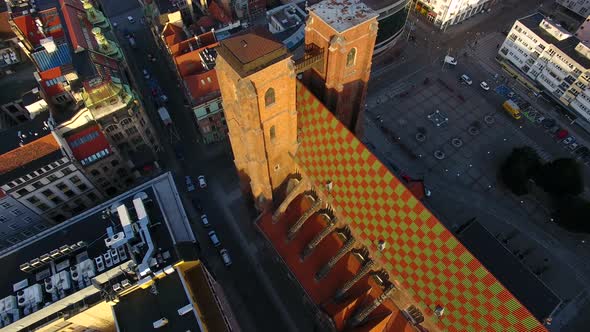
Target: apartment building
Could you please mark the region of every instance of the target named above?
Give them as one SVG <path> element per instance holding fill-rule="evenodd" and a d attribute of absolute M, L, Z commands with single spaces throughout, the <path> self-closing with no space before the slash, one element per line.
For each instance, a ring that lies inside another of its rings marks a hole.
<path fill-rule="evenodd" d="M 112 195 L 122 192 L 135 183 L 137 179 L 148 175 L 158 168 L 155 154 L 159 147 L 158 139 L 139 98 L 132 90 L 126 61 L 120 47 L 116 44 L 106 17 L 88 0 L 48 0 L 41 2 L 21 1 L 9 2 L 11 22 L 16 34 L 22 42 L 23 48 L 37 68 L 36 76 L 42 96 L 51 111 L 51 117 L 48 123 L 64 151 L 106 195 Z"/>
<path fill-rule="evenodd" d="M 181 202 L 171 174 L 166 173 L 69 219 L 60 225 L 29 240 L 0 252 L 0 262 L 5 272 L 0 276 L 3 287 L 0 297 L 0 327 L 4 332 L 31 331 L 149 331 L 162 326 L 175 331 L 202 330 L 225 332 L 239 329 L 219 285 L 199 260 L 195 251 L 195 238 Z"/>
<path fill-rule="evenodd" d="M 48 122 L 48 114 L 47 112 L 23 124 L 0 133 L 0 187 L 5 193 L 36 214 L 44 217 L 56 223 L 63 221 L 72 216 L 103 200 L 104 196 L 95 186 L 77 164 L 65 154 L 50 128 Z"/>
<path fill-rule="evenodd" d="M 4 190 L 0 189 L 0 251 L 21 241 L 37 234 L 52 226 L 53 223 L 39 215 L 10 195 L 5 192 Z"/>
<path fill-rule="evenodd" d="M 508 70 L 519 70 L 514 74 L 520 74 L 528 81 L 545 92 L 585 121 L 576 121 L 583 127 L 590 131 L 590 87 L 590 43 L 580 40 L 557 23 L 539 13 L 537 13 L 516 21 L 499 50 L 499 55 L 508 66 Z"/>
<path fill-rule="evenodd" d="M 556 3 L 561 6 L 576 14 L 580 17 L 585 18 L 590 14 L 590 0 L 556 0 Z"/>
<path fill-rule="evenodd" d="M 461 22 L 479 13 L 481 13 L 487 10 L 497 2 L 493 0 L 420 0 L 416 2 L 415 10 L 425 16 L 436 26 L 443 30 L 444 30 L 450 26 Z"/>

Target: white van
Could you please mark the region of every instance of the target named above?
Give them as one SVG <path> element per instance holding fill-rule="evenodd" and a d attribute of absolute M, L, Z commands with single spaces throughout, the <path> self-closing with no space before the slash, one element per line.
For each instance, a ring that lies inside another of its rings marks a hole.
<path fill-rule="evenodd" d="M 457 60 L 453 57 L 449 56 L 445 56 L 444 61 L 447 64 L 453 65 L 453 66 L 457 65 Z"/>

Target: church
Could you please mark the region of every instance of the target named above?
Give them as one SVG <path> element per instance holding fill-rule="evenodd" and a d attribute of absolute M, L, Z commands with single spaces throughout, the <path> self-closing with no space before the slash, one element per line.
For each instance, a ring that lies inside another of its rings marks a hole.
<path fill-rule="evenodd" d="M 265 29 L 253 29 L 220 42 L 216 66 L 235 164 L 243 193 L 262 213 L 256 224 L 302 288 L 328 330 L 341 331 L 546 331 L 544 326 L 489 272 L 388 168 L 384 166 L 360 140 L 365 103 L 372 62 L 372 54 L 378 29 L 377 14 L 359 0 L 325 0 L 310 7 L 305 29 L 305 54 L 297 60 Z"/>

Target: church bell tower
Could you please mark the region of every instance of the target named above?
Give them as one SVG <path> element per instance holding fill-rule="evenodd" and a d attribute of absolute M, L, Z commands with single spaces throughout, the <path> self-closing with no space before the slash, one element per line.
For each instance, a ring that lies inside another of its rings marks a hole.
<path fill-rule="evenodd" d="M 325 0 L 309 7 L 309 15 L 305 29 L 305 40 L 306 48 L 319 48 L 324 50 L 323 63 L 315 66 L 304 73 L 304 81 L 308 87 L 337 117 L 347 128 L 358 135 L 362 135 L 362 121 L 368 84 L 372 63 L 372 59 L 378 27 L 377 18 L 378 14 L 362 2 L 358 0 Z"/>
<path fill-rule="evenodd" d="M 240 179 L 242 189 L 246 195 L 254 199 L 256 204 L 261 208 L 272 201 L 275 190 L 296 170 L 293 159 L 297 146 L 296 78 L 291 56 L 282 43 L 274 39 L 268 30 L 258 29 L 223 40 L 217 50 L 216 70 L 219 82 L 234 160 Z"/>

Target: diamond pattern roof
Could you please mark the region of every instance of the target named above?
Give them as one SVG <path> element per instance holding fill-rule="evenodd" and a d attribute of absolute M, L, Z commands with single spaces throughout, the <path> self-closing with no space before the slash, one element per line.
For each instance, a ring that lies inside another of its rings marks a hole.
<path fill-rule="evenodd" d="M 435 305 L 442 305 L 446 311 L 438 323 L 441 329 L 447 331 L 547 331 L 533 316 L 411 193 L 379 160 L 320 103 L 299 81 L 297 88 L 298 119 L 302 141 L 296 156 L 297 162 L 315 184 L 333 182 L 332 196 L 334 208 L 346 214 L 357 239 L 373 250 L 375 257 L 427 313 L 432 314 Z M 386 248 L 380 252 L 376 248 L 378 240 L 386 240 Z"/>

